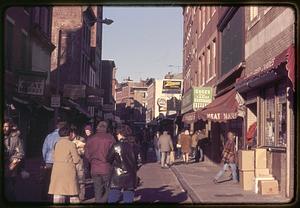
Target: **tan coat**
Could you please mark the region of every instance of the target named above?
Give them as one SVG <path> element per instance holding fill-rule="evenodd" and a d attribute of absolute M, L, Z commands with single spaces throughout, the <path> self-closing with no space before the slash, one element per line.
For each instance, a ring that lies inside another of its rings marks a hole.
<path fill-rule="evenodd" d="M 172 140 L 170 135 L 165 132 L 159 137 L 158 144 L 158 146 L 161 152 L 169 152 L 174 149 L 173 146 Z"/>
<path fill-rule="evenodd" d="M 49 189 L 49 194 L 64 195 L 69 195 L 67 196 L 75 195 L 79 194 L 78 184 L 75 165 L 81 160 L 78 154 L 74 143 L 69 140 L 68 137 L 61 137 L 58 141 L 55 146 L 53 157 L 53 161 L 54 161 L 51 175 L 51 179 Z"/>
<path fill-rule="evenodd" d="M 184 153 L 190 153 L 191 151 L 191 146 L 192 140 L 190 135 L 182 134 L 180 137 L 178 142 L 181 146 L 181 151 Z"/>

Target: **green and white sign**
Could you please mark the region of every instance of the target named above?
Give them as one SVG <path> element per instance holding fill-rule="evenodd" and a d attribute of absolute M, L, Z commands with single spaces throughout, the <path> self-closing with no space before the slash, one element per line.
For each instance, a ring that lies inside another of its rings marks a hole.
<path fill-rule="evenodd" d="M 196 111 L 201 108 L 203 108 L 212 101 L 212 88 L 210 87 L 194 87 L 190 89 L 183 95 L 181 112 L 183 114 L 191 110 Z"/>

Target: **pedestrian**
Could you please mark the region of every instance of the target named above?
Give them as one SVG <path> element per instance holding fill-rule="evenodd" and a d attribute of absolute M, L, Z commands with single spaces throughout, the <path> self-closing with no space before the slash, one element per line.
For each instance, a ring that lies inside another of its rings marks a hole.
<path fill-rule="evenodd" d="M 91 135 L 92 137 L 93 131 L 91 125 L 87 124 L 84 128 L 85 137 L 86 141 Z"/>
<path fill-rule="evenodd" d="M 43 144 L 42 151 L 43 161 L 44 163 L 41 170 L 42 172 L 42 188 L 41 192 L 42 196 L 42 200 L 47 201 L 52 201 L 51 197 L 48 194 L 48 190 L 49 188 L 51 175 L 53 163 L 53 148 L 56 143 L 60 137 L 58 132 L 66 123 L 63 121 L 58 121 L 56 125 L 56 129 L 54 131 L 47 135 L 45 139 Z"/>
<path fill-rule="evenodd" d="M 66 124 L 66 125 L 59 129 L 58 133 L 60 137 L 54 146 L 53 151 L 53 168 L 52 168 L 50 184 L 48 193 L 53 195 L 53 203 L 66 203 L 66 197 L 68 197 L 71 203 L 79 203 L 80 201 L 78 196 L 79 192 L 77 176 L 76 168 L 76 164 L 78 164 L 80 160 L 80 156 L 79 156 L 77 151 L 76 146 L 72 141 L 72 137 L 70 125 Z"/>
<path fill-rule="evenodd" d="M 83 201 L 85 198 L 85 182 L 84 163 L 83 161 L 84 153 L 85 139 L 82 137 L 78 135 L 78 131 L 76 127 L 72 125 L 71 130 L 71 138 L 72 142 L 76 145 L 77 152 L 80 158 L 79 162 L 76 165 L 77 177 L 79 185 L 79 197 L 80 201 Z"/>
<path fill-rule="evenodd" d="M 135 151 L 130 143 L 126 137 L 126 132 L 125 134 L 124 128 L 118 128 L 116 131 L 117 142 L 111 147 L 107 156 L 107 161 L 111 164 L 113 168 L 110 183 L 110 189 L 108 199 L 108 203 L 116 203 L 120 201 L 120 198 L 123 198 L 123 203 L 132 203 L 134 199 L 134 191 L 137 186 L 137 171 L 138 169 Z"/>
<path fill-rule="evenodd" d="M 97 133 L 92 136 L 87 140 L 85 148 L 85 155 L 89 162 L 91 166 L 91 174 L 93 181 L 94 185 L 95 201 L 97 203 L 103 203 L 107 202 L 110 172 L 111 166 L 106 160 L 107 154 L 112 145 L 116 142 L 112 135 L 109 133 L 107 133 L 107 129 L 108 125 L 105 121 L 100 121 L 97 126 L 96 131 Z"/>
<path fill-rule="evenodd" d="M 142 129 L 141 136 L 141 138 L 142 158 L 143 163 L 146 163 L 147 161 L 148 144 L 148 135 L 147 130 L 146 128 Z"/>
<path fill-rule="evenodd" d="M 217 174 L 213 180 L 214 183 L 218 183 L 218 179 L 223 175 L 228 168 L 229 167 L 230 167 L 233 181 L 234 183 L 238 183 L 237 174 L 236 158 L 235 141 L 234 142 L 235 134 L 231 131 L 230 130 L 227 134 L 227 140 L 225 144 L 224 149 L 222 153 L 223 157 L 222 158 L 223 163 L 224 163 L 222 168 Z"/>
<path fill-rule="evenodd" d="M 19 173 L 19 167 L 21 162 L 24 158 L 24 149 L 23 144 L 20 138 L 20 132 L 17 128 L 13 129 L 13 122 L 9 119 L 5 119 L 4 123 L 3 123 L 4 145 L 4 169 L 5 167 L 4 174 L 5 178 L 4 183 L 5 192 L 5 196 L 8 201 L 15 201 L 16 199 L 16 192 L 15 194 L 16 189 L 15 187 L 17 174 Z"/>
<path fill-rule="evenodd" d="M 160 163 L 161 155 L 159 147 L 159 143 L 158 145 L 159 141 L 160 133 L 158 130 L 154 136 L 153 140 L 153 144 L 156 155 L 156 159 L 158 163 Z"/>
<path fill-rule="evenodd" d="M 184 133 L 184 131 L 182 131 L 178 134 L 176 143 L 177 153 L 177 158 L 180 159 L 181 159 L 182 155 L 181 146 L 179 143 L 179 141 L 181 137 Z"/>
<path fill-rule="evenodd" d="M 199 137 L 199 132 L 198 130 L 196 131 L 192 134 L 192 142 L 191 146 L 192 152 L 192 158 L 195 158 L 197 150 L 197 145 Z"/>
<path fill-rule="evenodd" d="M 159 140 L 158 145 L 161 152 L 161 168 L 168 168 L 170 164 L 170 151 L 172 151 L 174 150 L 173 145 L 173 141 L 172 143 L 171 137 L 168 133 L 167 131 L 163 131 L 163 133 L 159 138 Z"/>
<path fill-rule="evenodd" d="M 208 137 L 207 136 L 205 130 L 206 129 L 201 129 L 203 130 L 198 130 L 198 140 L 196 149 L 197 149 L 195 160 L 196 162 L 203 161 L 204 161 L 204 155 L 203 151 L 204 147 L 203 148 L 204 144 L 204 139 Z"/>
<path fill-rule="evenodd" d="M 84 170 L 86 180 L 87 178 L 91 179 L 91 169 L 90 164 L 85 156 L 83 156 Z M 87 141 L 93 134 L 92 126 L 88 124 L 86 125 L 85 125 L 84 129 L 84 133 L 85 141 Z"/>
<path fill-rule="evenodd" d="M 189 159 L 189 155 L 191 152 L 191 137 L 188 130 L 185 130 L 183 135 L 181 135 L 179 140 L 178 142 L 181 146 L 181 150 L 183 154 L 183 160 L 185 164 L 188 164 Z"/>

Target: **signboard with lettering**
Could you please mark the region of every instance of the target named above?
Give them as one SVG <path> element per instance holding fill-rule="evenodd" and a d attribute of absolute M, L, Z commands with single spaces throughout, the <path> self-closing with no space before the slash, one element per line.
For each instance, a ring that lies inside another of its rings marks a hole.
<path fill-rule="evenodd" d="M 157 105 L 159 106 L 159 110 L 160 112 L 163 111 L 167 111 L 167 100 L 164 98 L 158 98 L 157 101 Z"/>
<path fill-rule="evenodd" d="M 182 81 L 180 80 L 163 80 L 163 91 L 161 92 L 165 93 L 180 94 L 182 89 Z"/>
<path fill-rule="evenodd" d="M 102 105 L 103 105 L 103 98 L 98 96 L 91 95 L 87 97 L 87 105 L 90 106 L 98 107 Z"/>
<path fill-rule="evenodd" d="M 85 85 L 77 85 L 65 84 L 64 87 L 63 96 L 66 97 L 73 99 L 83 98 L 85 97 L 86 87 Z"/>
<path fill-rule="evenodd" d="M 212 88 L 210 87 L 194 87 L 189 90 L 188 90 L 186 94 L 184 94 L 182 102 L 182 106 L 181 111 L 183 114 L 191 110 L 196 111 L 201 108 L 203 108 L 207 105 L 212 101 Z"/>
<path fill-rule="evenodd" d="M 60 107 L 60 96 L 58 95 L 53 95 L 51 98 L 51 107 Z"/>
<path fill-rule="evenodd" d="M 44 93 L 45 84 L 45 80 L 42 78 L 37 77 L 33 76 L 25 76 L 21 75 L 19 76 L 18 85 L 18 93 L 32 95 L 43 95 Z"/>

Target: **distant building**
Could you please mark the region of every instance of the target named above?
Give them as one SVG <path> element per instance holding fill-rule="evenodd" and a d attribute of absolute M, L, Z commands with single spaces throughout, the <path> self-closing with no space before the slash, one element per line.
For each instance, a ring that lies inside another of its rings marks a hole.
<path fill-rule="evenodd" d="M 147 112 L 146 119 L 147 123 L 148 123 L 155 119 L 159 117 L 164 117 L 170 115 L 176 115 L 180 112 L 181 98 L 182 98 L 183 80 L 176 78 L 172 78 L 176 76 L 169 74 L 165 75 L 165 79 L 159 80 L 152 79 L 147 81 Z M 172 99 L 172 103 L 170 102 Z"/>
<path fill-rule="evenodd" d="M 134 81 L 129 78 L 123 82 L 119 84 L 116 90 L 116 101 L 117 105 L 116 108 L 116 115 L 120 117 L 121 120 L 128 122 L 145 122 L 146 117 L 147 95 L 147 90 L 146 81 L 142 80 L 139 82 Z"/>

